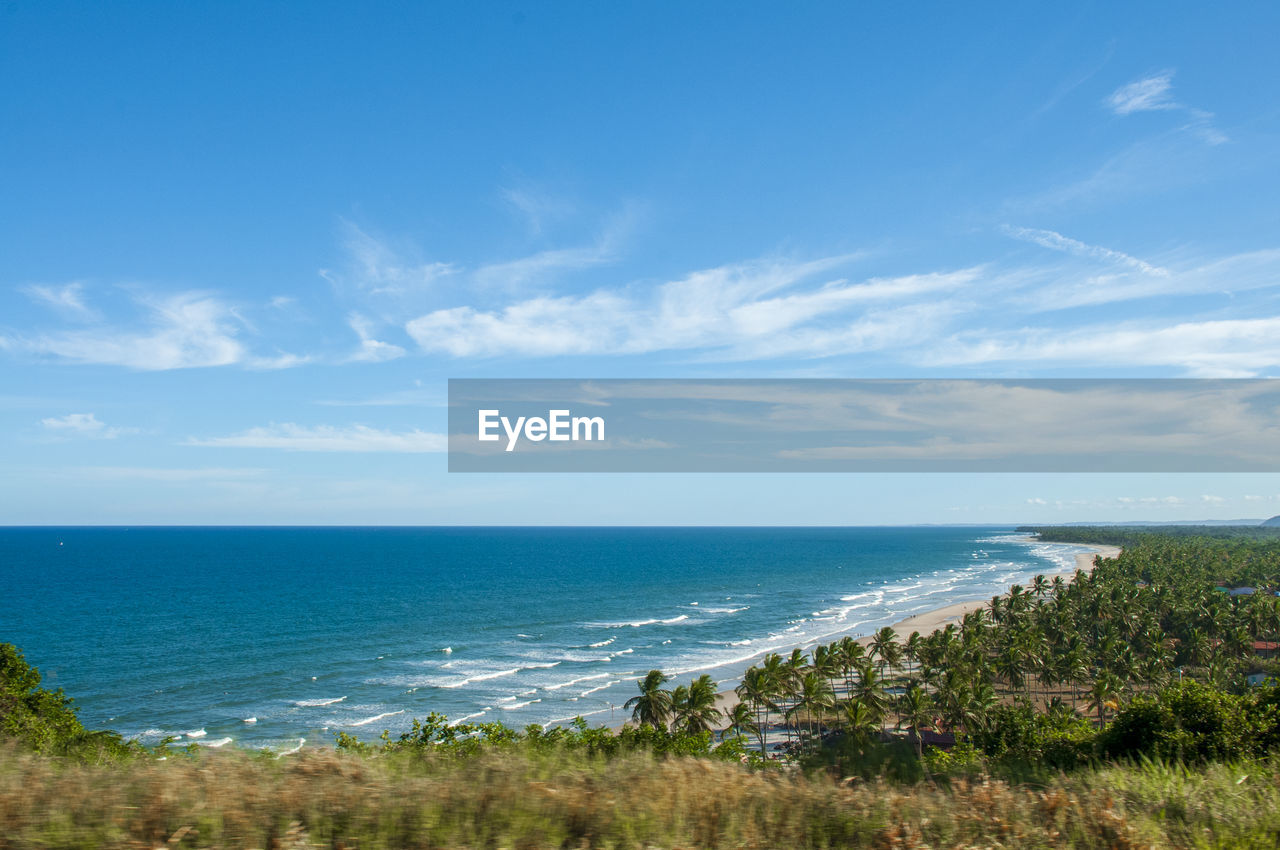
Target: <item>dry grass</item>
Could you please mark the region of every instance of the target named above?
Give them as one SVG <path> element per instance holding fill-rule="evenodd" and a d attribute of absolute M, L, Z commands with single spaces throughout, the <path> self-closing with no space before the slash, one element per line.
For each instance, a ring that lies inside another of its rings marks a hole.
<path fill-rule="evenodd" d="M 373 758 L 314 751 L 275 761 L 233 752 L 111 766 L 84 766 L 9 751 L 0 753 L 0 848 L 179 847 L 268 848 L 330 847 L 381 848 L 825 848 L 1276 846 L 1277 834 L 1264 821 L 1279 818 L 1280 793 L 1274 772 L 1242 781 L 1226 767 L 1199 774 L 1152 768 L 1093 773 L 1040 790 L 993 781 L 958 782 L 949 789 L 835 781 L 788 774 L 752 773 L 731 764 L 699 760 L 656 760 L 639 754 L 606 761 L 562 754 L 491 753 L 463 760 L 438 760 L 418 755 Z"/>

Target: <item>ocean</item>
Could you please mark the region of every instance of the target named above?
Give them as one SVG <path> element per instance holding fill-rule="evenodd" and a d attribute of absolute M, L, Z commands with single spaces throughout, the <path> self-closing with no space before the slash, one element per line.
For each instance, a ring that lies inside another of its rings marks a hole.
<path fill-rule="evenodd" d="M 372 740 L 385 729 L 397 734 L 432 711 L 467 720 L 550 724 L 581 716 L 594 725 L 620 723 L 638 677 L 656 667 L 684 681 L 707 672 L 728 689 L 758 657 L 846 634 L 866 634 L 913 614 L 963 600 L 986 599 L 1036 575 L 1069 570 L 1084 547 L 1024 542 L 1008 528 L 143 528 L 1 528 L 0 536 L 0 641 L 16 644 L 43 674 L 45 687 L 61 687 L 76 700 L 83 723 L 154 743 L 171 734 L 186 743 L 289 751 L 303 745 L 331 745 L 338 731 Z"/>

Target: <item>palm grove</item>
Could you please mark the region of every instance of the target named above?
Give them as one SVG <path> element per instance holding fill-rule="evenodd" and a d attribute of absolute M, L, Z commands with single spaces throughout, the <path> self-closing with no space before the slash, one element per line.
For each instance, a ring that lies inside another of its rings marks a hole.
<path fill-rule="evenodd" d="M 865 645 L 849 637 L 785 656 L 772 653 L 746 672 L 736 691 L 740 701 L 722 720 L 709 676 L 666 691 L 667 676 L 652 670 L 639 684 L 640 693 L 626 704 L 637 724 L 695 733 L 721 720 L 727 731 L 751 737 L 762 754 L 781 748 L 798 755 L 839 739 L 865 748 L 898 732 L 923 757 L 930 730 L 980 756 L 1020 758 L 1066 768 L 1107 755 L 1162 754 L 1181 758 L 1262 754 L 1277 737 L 1276 688 L 1248 688 L 1248 674 L 1280 672 L 1254 652 L 1258 641 L 1280 637 L 1280 599 L 1263 589 L 1280 585 L 1280 538 L 1266 530 L 1218 531 L 1215 537 L 1109 529 L 1043 529 L 1043 539 L 1120 543 L 1124 552 L 1068 579 L 1037 576 L 1029 587 L 1016 586 L 954 624 L 927 635 L 915 632 L 903 639 L 890 628 L 880 629 Z M 1259 590 L 1247 596 L 1223 592 L 1236 586 Z"/>

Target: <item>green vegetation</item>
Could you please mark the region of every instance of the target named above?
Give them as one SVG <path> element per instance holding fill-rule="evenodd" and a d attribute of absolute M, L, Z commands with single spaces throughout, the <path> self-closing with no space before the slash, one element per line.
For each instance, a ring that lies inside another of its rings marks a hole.
<path fill-rule="evenodd" d="M 578 721 L 567 727 L 514 730 L 498 724 L 455 724 L 434 712 L 403 735 L 370 743 L 339 733 L 336 749 L 290 755 L 153 750 L 83 729 L 67 696 L 41 689 L 39 676 L 10 645 L 0 651 L 0 764 L 0 850 L 22 847 L 611 847 L 1274 847 L 1280 845 L 1280 740 L 1280 685 L 1250 686 L 1250 675 L 1279 673 L 1267 643 L 1280 639 L 1280 538 L 1264 530 L 1092 528 L 1034 529 L 1047 541 L 1123 544 L 1123 553 L 1069 579 L 1038 577 L 935 633 L 903 637 L 883 628 L 863 644 L 851 639 L 763 659 L 736 688 L 741 703 L 722 713 L 708 676 L 673 686 L 661 671 L 650 671 L 627 706 L 635 722 L 617 733 Z"/>
<path fill-rule="evenodd" d="M 914 633 L 902 641 L 889 628 L 878 631 L 865 646 L 848 638 L 786 657 L 771 655 L 747 672 L 737 692 L 756 719 L 760 744 L 768 748 L 770 735 L 785 737 L 784 749 L 810 764 L 834 764 L 846 774 L 866 773 L 866 765 L 900 764 L 891 772 L 900 777 L 918 773 L 873 750 L 892 731 L 904 732 L 932 773 L 971 769 L 974 758 L 994 774 L 1024 779 L 1030 772 L 1085 767 L 1113 757 L 1176 759 L 1197 762 L 1258 757 L 1272 752 L 1280 734 L 1276 687 L 1249 687 L 1247 678 L 1280 674 L 1275 660 L 1257 655 L 1254 643 L 1280 641 L 1280 601 L 1270 589 L 1280 585 L 1280 538 L 1269 531 L 1191 536 L 1184 529 L 1079 528 L 1033 529 L 1048 540 L 1124 544 L 1124 552 L 1068 579 L 1037 577 L 1028 589 L 1018 586 L 954 624 L 926 636 Z M 923 734 L 933 730 L 968 745 L 966 758 L 925 752 Z M 1233 588 L 1249 588 L 1257 592 L 1233 596 Z M 832 761 L 832 748 L 845 756 Z"/>
<path fill-rule="evenodd" d="M 17 745 L 38 753 L 92 760 L 125 758 L 145 752 L 140 746 L 126 742 L 114 732 L 86 730 L 80 722 L 72 700 L 60 690 L 52 691 L 40 687 L 41 677 L 38 670 L 27 664 L 21 652 L 13 644 L 0 643 L 0 737 L 11 739 Z"/>

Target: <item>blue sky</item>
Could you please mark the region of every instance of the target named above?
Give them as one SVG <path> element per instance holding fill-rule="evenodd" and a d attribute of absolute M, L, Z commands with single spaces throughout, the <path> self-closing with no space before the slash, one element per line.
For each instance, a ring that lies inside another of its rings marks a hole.
<path fill-rule="evenodd" d="M 1150 4 L 1047 5 L 662 4 L 0 4 L 0 354 L 0 523 L 887 523 L 1263 517 L 1280 513 L 1278 475 L 747 475 L 449 476 L 441 451 L 449 377 L 1273 377 L 1280 373 L 1280 56 L 1260 35 L 1280 26 L 1274 3 L 1189 8 Z"/>

